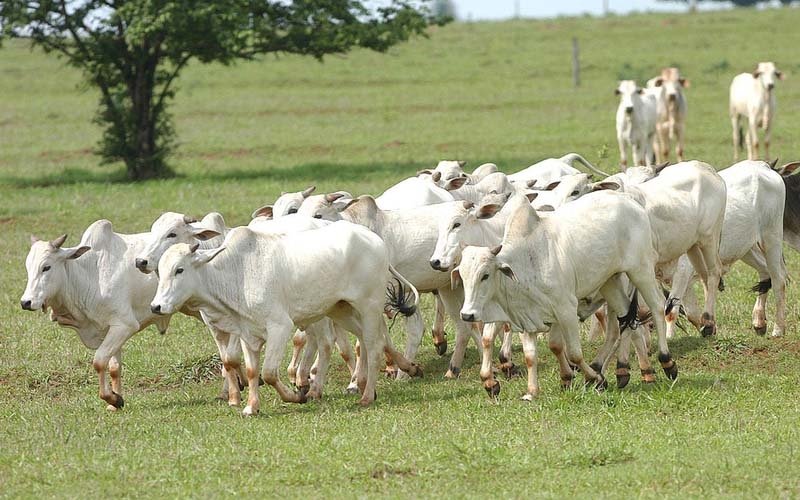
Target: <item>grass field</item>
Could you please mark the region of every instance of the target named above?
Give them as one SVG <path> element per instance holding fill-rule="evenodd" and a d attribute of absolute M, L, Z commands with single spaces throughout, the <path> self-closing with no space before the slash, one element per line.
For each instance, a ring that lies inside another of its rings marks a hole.
<path fill-rule="evenodd" d="M 788 74 L 776 90 L 779 104 L 771 153 L 784 161 L 799 159 L 800 63 L 797 58 L 799 9 L 761 11 L 742 10 L 688 15 L 645 15 L 449 25 L 382 55 L 363 52 L 316 61 L 282 55 L 231 67 L 193 65 L 182 75 L 173 109 L 180 147 L 174 162 L 177 179 L 136 184 L 120 183 L 122 165 L 100 166 L 91 152 L 101 133 L 92 123 L 98 94 L 81 86 L 79 73 L 17 41 L 0 48 L 0 382 L 0 498 L 215 497 L 228 494 L 312 498 L 373 497 L 404 498 L 465 497 L 534 498 L 800 498 L 800 394 L 797 284 L 789 285 L 786 337 L 775 339 L 756 337 L 749 326 L 754 273 L 740 264 L 732 269 L 718 303 L 718 336 L 709 340 L 688 329 L 670 344 L 681 374 L 673 385 L 661 373 L 651 388 L 634 379 L 626 390 L 561 392 L 554 359 L 540 343 L 542 395 L 532 403 L 521 402 L 525 380 L 504 381 L 499 401 L 490 402 L 480 385 L 478 351 L 471 344 L 460 380 L 443 381 L 449 356 L 438 358 L 427 335 L 418 357 L 427 374 L 419 381 L 379 381 L 377 404 L 360 410 L 354 397 L 344 394 L 345 368 L 337 358 L 322 401 L 300 406 L 281 404 L 271 388 L 262 388 L 262 414 L 249 419 L 214 399 L 220 382 L 213 373 L 213 343 L 201 323 L 175 316 L 166 336 L 148 328 L 125 345 L 125 409 L 108 413 L 99 397 L 90 352 L 71 330 L 59 329 L 42 315 L 21 311 L 18 302 L 26 283 L 24 264 L 31 234 L 50 239 L 67 232 L 73 246 L 90 222 L 107 217 L 119 232 L 142 232 L 166 209 L 197 215 L 220 210 L 229 225 L 246 224 L 252 210 L 287 192 L 316 184 L 319 192 L 341 189 L 374 194 L 440 159 L 465 159 L 471 168 L 489 160 L 512 172 L 542 159 L 576 150 L 607 172 L 616 170 L 614 89 L 619 78 L 647 79 L 666 65 L 677 65 L 690 80 L 686 153 L 722 169 L 732 161 L 727 91 L 732 76 L 770 59 Z M 572 87 L 571 38 L 577 36 L 581 49 L 581 86 Z M 792 276 L 800 276 L 800 257 L 787 248 L 787 265 Z M 585 341 L 589 357 L 599 345 Z M 521 364 L 521 347 L 516 344 L 515 360 Z"/>

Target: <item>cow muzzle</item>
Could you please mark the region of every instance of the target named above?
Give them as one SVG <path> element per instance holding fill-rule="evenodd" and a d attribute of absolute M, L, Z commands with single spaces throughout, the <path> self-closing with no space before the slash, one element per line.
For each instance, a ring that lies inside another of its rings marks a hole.
<path fill-rule="evenodd" d="M 151 304 L 150 308 L 152 313 L 161 315 L 165 313 L 163 311 L 162 313 L 162 308 L 161 304 Z"/>
<path fill-rule="evenodd" d="M 625 113 L 630 115 L 631 114 L 633 113 L 633 107 L 631 106 L 625 108 Z"/>
<path fill-rule="evenodd" d="M 22 299 L 20 302 L 22 309 L 27 310 L 33 310 L 32 304 L 32 300 L 28 300 Z"/>
<path fill-rule="evenodd" d="M 476 321 L 475 315 L 476 314 L 472 313 L 461 312 L 461 319 L 466 322 L 472 322 Z"/>
<path fill-rule="evenodd" d="M 135 261 L 135 265 L 137 269 L 144 273 L 148 273 L 151 272 L 147 269 L 148 263 L 148 259 L 136 258 Z"/>
<path fill-rule="evenodd" d="M 435 270 L 442 271 L 447 271 L 446 267 L 442 266 L 442 263 L 440 259 L 431 259 L 429 263 L 431 267 Z"/>

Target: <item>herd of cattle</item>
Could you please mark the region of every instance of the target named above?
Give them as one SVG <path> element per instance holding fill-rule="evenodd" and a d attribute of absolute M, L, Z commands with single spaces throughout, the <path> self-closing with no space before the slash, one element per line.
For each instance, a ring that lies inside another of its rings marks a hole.
<path fill-rule="evenodd" d="M 775 106 L 774 83 L 784 75 L 769 61 L 734 78 L 730 91 L 735 162 L 741 142 L 740 115 L 748 118 L 747 159 L 719 172 L 701 161 L 683 161 L 683 130 L 687 107 L 682 89 L 689 84 L 676 68 L 666 68 L 642 90 L 629 80 L 618 83 L 617 131 L 623 172 L 608 177 L 576 153 L 545 160 L 508 175 L 489 162 L 466 174 L 463 161 L 444 161 L 396 184 L 377 197 L 340 192 L 313 195 L 314 186 L 297 193 L 285 193 L 273 204 L 257 209 L 247 227 L 227 228 L 221 214 L 211 213 L 201 220 L 169 211 L 158 218 L 147 233 L 117 234 L 106 219 L 91 224 L 76 247 L 64 247 L 66 234 L 48 242 L 34 239 L 26 261 L 28 280 L 20 305 L 27 310 L 47 310 L 59 325 L 76 329 L 85 345 L 95 351 L 93 365 L 99 376 L 100 396 L 111 409 L 122 408 L 121 349 L 130 337 L 153 323 L 163 333 L 177 311 L 198 318 L 210 328 L 223 364 L 223 398 L 239 406 L 244 382 L 249 386 L 245 415 L 259 412 L 259 379 L 275 387 L 283 401 L 300 402 L 320 397 L 333 348 L 337 346 L 352 373 L 348 391 L 360 393 L 364 405 L 373 402 L 379 367 L 398 377 L 422 375 L 414 361 L 426 327 L 418 308 L 420 292 L 435 294 L 434 344 L 440 356 L 446 354 L 445 317 L 455 324 L 455 344 L 446 378 L 458 377 L 470 337 L 483 352 L 480 376 L 490 396 L 500 392 L 492 359 L 495 336 L 503 336 L 499 366 L 507 376 L 517 371 L 511 359 L 511 331 L 520 333 L 528 375 L 526 400 L 538 394 L 536 334 L 547 332 L 550 349 L 558 359 L 563 386 L 570 386 L 576 368 L 598 389 L 607 386 L 603 373 L 615 352 L 617 386 L 624 387 L 630 379 L 629 351 L 632 342 L 645 383 L 655 376 L 649 361 L 649 326 L 657 332 L 659 361 L 667 376 L 675 380 L 679 371 L 667 348 L 680 309 L 705 336 L 716 332 L 715 304 L 725 271 L 739 259 L 758 271 L 757 299 L 751 317 L 757 333 L 766 333 L 765 304 L 769 288 L 776 292 L 775 336 L 784 333 L 787 277 L 782 251 L 784 241 L 800 251 L 800 177 L 791 175 L 800 162 L 778 168 L 758 160 L 757 126 L 765 128 L 764 153 L 768 151 Z M 602 333 L 606 340 L 590 364 L 583 358 L 578 322 L 592 317 L 592 336 Z M 394 348 L 384 317 L 403 316 L 407 335 L 404 353 Z M 288 371 L 296 392 L 280 380 L 280 365 L 290 340 L 295 347 Z M 701 309 L 690 285 L 699 278 L 705 298 Z M 666 167 L 673 140 L 679 163 Z M 629 145 L 636 167 L 626 168 Z M 358 338 L 355 356 L 348 333 Z M 576 162 L 592 173 L 583 173 L 573 166 Z"/>
<path fill-rule="evenodd" d="M 616 116 L 616 130 L 622 165 L 627 167 L 628 161 L 627 150 L 631 147 L 634 165 L 668 161 L 673 140 L 678 161 L 683 161 L 684 127 L 687 111 L 687 101 L 682 89 L 689 87 L 689 80 L 681 76 L 677 67 L 663 68 L 661 74 L 647 81 L 646 88 L 638 87 L 634 80 L 620 80 L 615 93 L 621 97 Z M 734 77 L 729 90 L 729 111 L 733 132 L 733 162 L 738 160 L 739 150 L 744 139 L 747 149 L 747 159 L 759 158 L 757 128 L 764 128 L 764 158 L 769 158 L 769 148 L 776 107 L 774 88 L 776 81 L 785 79 L 784 73 L 778 70 L 773 62 L 760 62 L 752 72 L 742 73 Z M 748 127 L 745 135 L 741 122 L 742 117 L 747 119 Z"/>
<path fill-rule="evenodd" d="M 152 323 L 163 333 L 177 311 L 201 319 L 211 331 L 223 363 L 223 398 L 239 406 L 245 380 L 249 387 L 245 415 L 259 412 L 259 378 L 275 388 L 284 402 L 320 398 L 333 347 L 337 345 L 353 376 L 348 390 L 361 392 L 361 405 L 373 402 L 380 367 L 399 377 L 422 375 L 414 361 L 426 326 L 418 310 L 419 292 L 435 294 L 436 315 L 431 328 L 439 355 L 446 353 L 445 316 L 455 324 L 455 345 L 446 377 L 458 377 L 469 338 L 482 349 L 481 380 L 491 396 L 500 391 L 492 360 L 495 336 L 501 335 L 500 369 L 511 375 L 511 331 L 520 333 L 528 372 L 526 400 L 538 394 L 536 334 L 546 332 L 550 349 L 558 359 L 562 384 L 569 387 L 576 367 L 598 389 L 607 386 L 603 373 L 615 352 L 617 385 L 623 387 L 630 379 L 629 350 L 633 343 L 644 382 L 652 382 L 655 375 L 648 358 L 650 326 L 658 333 L 658 360 L 669 379 L 679 373 L 668 347 L 680 305 L 704 336 L 715 333 L 715 297 L 725 271 L 739 259 L 758 271 L 759 283 L 751 324 L 760 335 L 766 332 L 765 301 L 770 287 L 776 294 L 775 336 L 784 333 L 787 277 L 782 251 L 784 241 L 800 251 L 800 177 L 791 175 L 800 162 L 777 168 L 762 161 L 745 160 L 718 172 L 706 163 L 691 160 L 667 166 L 637 166 L 608 177 L 575 152 L 560 158 L 549 158 L 508 176 L 489 163 L 465 174 L 463 162 L 444 161 L 396 184 L 377 197 L 339 192 L 313 195 L 314 188 L 284 194 L 272 204 L 258 209 L 247 226 L 227 228 L 221 215 L 213 212 L 199 221 L 180 213 L 164 212 L 144 234 L 116 234 L 107 219 L 89 225 L 77 246 L 65 247 L 66 234 L 48 242 L 34 238 L 26 262 L 28 281 L 20 302 L 23 310 L 49 310 L 52 321 L 77 330 L 84 345 L 96 350 L 92 364 L 99 377 L 100 395 L 110 409 L 122 408 L 121 351 L 126 340 Z M 590 364 L 583 358 L 578 322 L 591 317 L 593 332 L 604 331 L 605 341 Z M 403 353 L 394 348 L 384 317 L 403 316 L 408 338 Z M 288 374 L 297 391 L 280 381 L 280 365 L 290 341 L 295 347 Z M 689 285 L 699 277 L 706 297 L 700 308 Z M 358 338 L 355 357 L 347 333 Z M 593 172 L 582 174 L 573 163 Z M 671 288 L 667 298 L 661 284 Z"/>

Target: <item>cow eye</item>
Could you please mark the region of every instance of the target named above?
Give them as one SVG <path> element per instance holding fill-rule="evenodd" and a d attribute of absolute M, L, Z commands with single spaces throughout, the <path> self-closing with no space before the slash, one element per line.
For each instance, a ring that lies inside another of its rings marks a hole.
<path fill-rule="evenodd" d="M 175 272 L 176 275 L 180 274 L 184 272 L 184 268 L 177 268 Z"/>
<path fill-rule="evenodd" d="M 288 214 L 294 214 L 298 212 L 298 209 L 293 207 L 288 210 Z"/>
<path fill-rule="evenodd" d="M 579 190 L 574 190 L 571 194 L 571 196 L 578 196 L 579 194 Z"/>
<path fill-rule="evenodd" d="M 42 271 L 43 273 L 48 271 L 52 268 L 51 267 L 50 265 L 44 265 L 42 269 Z"/>
<path fill-rule="evenodd" d="M 322 215 L 320 214 L 315 214 L 313 217 L 313 218 L 318 219 L 322 219 Z"/>
<path fill-rule="evenodd" d="M 485 274 L 481 277 L 481 281 L 484 281 L 488 279 L 489 278 L 489 274 L 487 273 Z"/>
<path fill-rule="evenodd" d="M 177 236 L 176 233 L 172 232 L 167 235 L 167 238 L 175 238 Z"/>
<path fill-rule="evenodd" d="M 457 222 L 455 223 L 454 223 L 452 227 L 454 228 L 452 229 L 455 229 L 461 226 L 461 223 Z"/>

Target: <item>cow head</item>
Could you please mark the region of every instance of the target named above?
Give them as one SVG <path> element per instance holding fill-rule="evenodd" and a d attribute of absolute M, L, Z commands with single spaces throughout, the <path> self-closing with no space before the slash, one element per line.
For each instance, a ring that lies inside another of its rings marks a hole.
<path fill-rule="evenodd" d="M 773 90 L 774 87 L 777 80 L 783 80 L 785 77 L 784 73 L 778 70 L 773 62 L 760 62 L 752 73 L 754 78 L 757 78 L 765 89 L 769 91 Z"/>
<path fill-rule="evenodd" d="M 251 214 L 251 219 L 262 216 L 268 218 L 277 218 L 299 212 L 299 208 L 306 199 L 315 191 L 316 186 L 312 186 L 300 192 L 294 192 L 290 193 L 282 192 L 281 196 L 275 200 L 274 205 L 266 205 L 256 210 Z"/>
<path fill-rule="evenodd" d="M 31 236 L 31 248 L 26 259 L 26 266 L 28 278 L 26 288 L 20 300 L 21 308 L 28 310 L 46 309 L 48 300 L 58 293 L 62 286 L 66 277 L 68 261 L 76 259 L 91 249 L 87 245 L 69 248 L 62 248 L 67 236 L 66 234 L 49 242 L 43 241 Z"/>
<path fill-rule="evenodd" d="M 438 237 L 435 248 L 430 260 L 430 264 L 433 269 L 441 271 L 448 271 L 458 261 L 463 243 L 473 243 L 469 240 L 472 226 L 475 222 L 474 206 L 469 200 L 452 204 L 439 220 Z"/>
<path fill-rule="evenodd" d="M 198 268 L 210 262 L 225 249 L 224 245 L 216 248 L 204 250 L 200 249 L 198 243 L 191 244 L 181 243 L 171 246 L 166 250 L 158 263 L 158 269 L 159 279 L 157 291 L 151 303 L 151 311 L 156 314 L 173 314 L 202 287 L 200 283 Z"/>
<path fill-rule="evenodd" d="M 314 218 L 332 221 L 342 220 L 341 211 L 348 207 L 353 201 L 352 195 L 343 191 L 337 191 L 337 192 L 320 195 L 315 195 L 307 197 L 296 213 Z"/>
<path fill-rule="evenodd" d="M 194 218 L 178 213 L 168 212 L 161 215 L 153 224 L 144 248 L 135 258 L 135 266 L 142 272 L 147 274 L 155 270 L 162 255 L 171 246 L 178 243 L 192 244 L 198 240 L 203 241 L 220 235 L 224 228 L 224 222 L 219 214 L 208 214 L 199 225 Z M 215 226 L 222 225 L 213 230 L 205 226 L 210 223 Z"/>
<path fill-rule="evenodd" d="M 505 316 L 499 311 L 499 307 L 493 299 L 500 285 L 499 280 L 504 279 L 518 280 L 510 266 L 504 263 L 500 255 L 502 247 L 498 246 L 492 248 L 468 246 L 463 251 L 460 266 L 451 272 L 451 282 L 454 287 L 459 284 L 463 285 L 465 299 L 460 313 L 463 321 L 496 321 Z"/>
<path fill-rule="evenodd" d="M 635 81 L 631 80 L 621 80 L 615 90 L 615 94 L 620 97 L 619 109 L 623 109 L 625 113 L 629 114 L 633 113 L 634 107 L 634 103 L 638 95 L 641 95 L 644 91 L 642 88 L 638 87 Z"/>
<path fill-rule="evenodd" d="M 440 179 L 436 182 L 442 187 L 448 189 L 457 189 L 457 187 L 446 188 L 449 182 L 455 179 L 462 178 L 467 179 L 467 175 L 463 170 L 466 163 L 465 161 L 453 160 L 441 160 L 437 165 L 433 172 L 439 172 L 441 175 Z"/>

